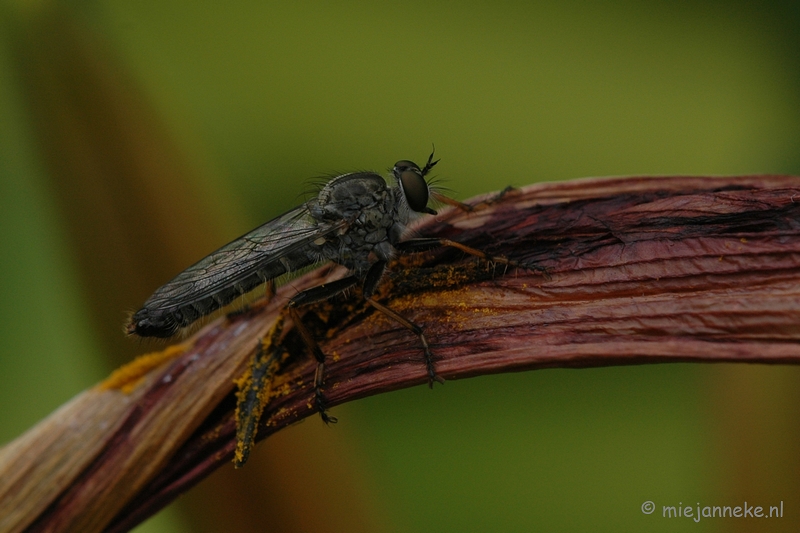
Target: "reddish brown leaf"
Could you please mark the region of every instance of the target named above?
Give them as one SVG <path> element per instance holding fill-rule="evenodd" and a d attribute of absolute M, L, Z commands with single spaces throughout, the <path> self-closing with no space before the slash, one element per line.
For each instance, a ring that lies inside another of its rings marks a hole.
<path fill-rule="evenodd" d="M 729 178 L 694 178 L 684 177 L 600 179 L 537 185 L 514 191 L 475 213 L 449 211 L 418 226 L 420 235 L 443 237 L 523 263 L 547 267 L 550 279 L 531 271 L 481 263 L 459 251 L 445 250 L 400 259 L 382 287 L 381 301 L 423 327 L 435 354 L 438 372 L 447 379 L 548 367 L 573 367 L 689 361 L 797 364 L 800 360 L 800 212 L 800 181 L 795 177 L 753 176 Z M 283 286 L 275 300 L 229 319 L 221 318 L 197 333 L 179 356 L 148 372 L 130 394 L 119 389 L 137 376 L 129 371 L 109 387 L 89 390 L 4 449 L 0 456 L 0 529 L 14 531 L 125 531 L 153 513 L 216 468 L 229 462 L 235 445 L 233 379 L 241 374 L 259 339 L 269 330 L 287 297 L 295 291 L 343 274 L 339 269 L 322 268 Z M 349 296 L 306 309 L 304 319 L 330 357 L 324 391 L 331 405 L 428 381 L 418 338 L 407 330 L 363 304 L 357 291 Z M 290 323 L 280 345 L 290 356 L 282 372 L 275 377 L 258 435 L 260 439 L 314 412 L 311 402 L 315 365 Z"/>

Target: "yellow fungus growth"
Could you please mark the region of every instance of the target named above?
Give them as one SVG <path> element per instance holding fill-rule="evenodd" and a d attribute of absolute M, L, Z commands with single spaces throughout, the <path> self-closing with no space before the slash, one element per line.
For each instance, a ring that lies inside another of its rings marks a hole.
<path fill-rule="evenodd" d="M 117 389 L 127 394 L 133 391 L 142 381 L 147 374 L 164 363 L 183 354 L 187 348 L 186 344 L 176 344 L 170 346 L 163 351 L 146 354 L 139 356 L 131 362 L 113 371 L 109 377 L 97 386 L 101 390 L 108 390 Z"/>
<path fill-rule="evenodd" d="M 278 318 L 252 358 L 245 373 L 239 378 L 234 381 L 237 387 L 237 404 L 235 415 L 237 429 L 236 434 L 236 448 L 234 454 L 234 463 L 237 468 L 241 466 L 246 462 L 256 438 L 257 427 L 265 406 L 269 400 L 272 388 L 271 379 L 280 368 L 280 358 L 274 356 L 273 352 L 282 333 L 286 314 L 285 309 Z M 254 380 L 253 375 L 260 375 L 260 379 Z M 253 402 L 251 392 L 257 393 Z"/>

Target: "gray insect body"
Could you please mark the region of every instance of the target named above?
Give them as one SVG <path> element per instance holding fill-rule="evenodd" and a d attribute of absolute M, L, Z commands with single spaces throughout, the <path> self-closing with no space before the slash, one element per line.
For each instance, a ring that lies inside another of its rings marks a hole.
<path fill-rule="evenodd" d="M 262 393 L 278 353 L 273 349 L 279 342 L 285 311 L 317 364 L 314 380 L 313 405 L 325 423 L 337 421 L 328 412 L 328 404 L 324 391 L 326 356 L 303 321 L 297 308 L 328 299 L 360 284 L 365 303 L 416 335 L 422 350 L 429 386 L 445 381 L 436 371 L 433 353 L 422 328 L 375 298 L 376 290 L 391 258 L 397 253 L 414 253 L 444 247 L 450 247 L 484 260 L 515 267 L 522 266 L 502 256 L 493 256 L 450 239 L 433 237 L 403 238 L 407 224 L 417 213 L 437 214 L 427 204 L 431 193 L 425 177 L 437 162 L 432 153 L 423 169 L 407 159 L 398 161 L 391 170 L 396 184 L 389 187 L 381 176 L 372 172 L 358 172 L 335 177 L 323 187 L 315 198 L 265 224 L 209 255 L 157 290 L 133 316 L 127 327 L 128 333 L 143 336 L 169 337 L 179 329 L 228 304 L 241 295 L 283 274 L 320 262 L 333 261 L 349 269 L 351 273 L 339 279 L 301 290 L 288 299 L 267 343 L 259 341 L 237 402 L 237 439 L 236 466 L 243 466 L 253 445 L 264 399 Z M 473 207 L 437 194 L 437 199 L 466 211 L 474 211 Z M 547 275 L 545 268 L 525 264 L 527 269 Z"/>
<path fill-rule="evenodd" d="M 375 263 L 385 263 L 393 256 L 414 211 L 436 213 L 427 207 L 429 191 L 424 176 L 435 163 L 430 160 L 423 170 L 411 161 L 399 161 L 392 170 L 397 183 L 390 187 L 380 175 L 373 172 L 356 172 L 335 177 L 322 188 L 317 197 L 263 225 L 218 250 L 184 271 L 156 291 L 133 316 L 127 328 L 128 333 L 143 336 L 168 337 L 202 317 L 213 312 L 260 285 L 281 275 L 320 262 L 333 261 L 347 267 L 357 278 L 363 278 Z"/>
<path fill-rule="evenodd" d="M 393 245 L 399 242 L 409 218 L 408 208 L 402 202 L 402 197 L 397 187 L 390 188 L 378 174 L 364 172 L 343 175 L 335 178 L 323 188 L 317 198 L 309 203 L 309 213 L 321 225 L 345 221 L 346 226 L 339 232 L 334 232 L 325 237 L 325 243 L 318 248 L 322 260 L 331 260 L 346 266 L 357 274 L 366 272 L 376 259 L 388 261 L 395 252 Z"/>

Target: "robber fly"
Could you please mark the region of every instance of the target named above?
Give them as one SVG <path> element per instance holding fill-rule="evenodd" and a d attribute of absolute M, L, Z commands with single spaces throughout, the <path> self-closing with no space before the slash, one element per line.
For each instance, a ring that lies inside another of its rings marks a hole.
<path fill-rule="evenodd" d="M 437 214 L 427 205 L 432 195 L 438 200 L 470 210 L 469 206 L 432 192 L 425 177 L 437 163 L 431 155 L 423 168 L 408 160 L 397 161 L 391 171 L 395 183 L 390 185 L 376 172 L 354 172 L 335 177 L 322 187 L 316 197 L 272 220 L 218 250 L 187 269 L 158 289 L 132 317 L 126 329 L 129 334 L 145 337 L 169 337 L 201 318 L 225 306 L 257 287 L 284 274 L 315 264 L 332 261 L 346 267 L 350 273 L 344 278 L 298 292 L 287 304 L 295 325 L 319 364 L 315 382 L 316 407 L 325 422 L 336 420 L 327 415 L 321 390 L 325 357 L 298 315 L 297 306 L 325 300 L 358 284 L 362 284 L 364 297 L 369 304 L 414 333 L 421 342 L 430 385 L 444 381 L 436 372 L 431 351 L 421 328 L 372 297 L 391 258 L 399 253 L 423 251 L 443 246 L 455 247 L 469 254 L 514 266 L 519 265 L 501 257 L 487 257 L 484 253 L 451 240 L 434 238 L 403 238 L 408 224 L 417 214 Z"/>

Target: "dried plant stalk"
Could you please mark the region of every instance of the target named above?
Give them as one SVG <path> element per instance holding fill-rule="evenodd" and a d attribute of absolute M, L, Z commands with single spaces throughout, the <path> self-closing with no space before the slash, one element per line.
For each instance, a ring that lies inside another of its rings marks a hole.
<path fill-rule="evenodd" d="M 546 267 L 552 279 L 524 270 L 501 272 L 451 249 L 400 259 L 382 287 L 381 301 L 423 327 L 436 357 L 437 371 L 446 379 L 547 367 L 577 367 L 687 361 L 797 364 L 800 360 L 800 179 L 782 176 L 749 176 L 729 178 L 682 177 L 595 179 L 531 186 L 509 193 L 475 213 L 449 211 L 418 226 L 419 234 L 453 239 L 489 253 Z M 262 302 L 244 313 L 214 321 L 178 348 L 130 365 L 102 385 L 83 393 L 0 452 L 0 531 L 127 531 L 231 458 L 235 446 L 234 379 L 242 374 L 257 343 L 269 330 L 287 298 L 296 291 L 342 275 L 340 269 L 322 268 L 284 286 L 270 303 Z M 417 336 L 365 306 L 357 292 L 307 309 L 303 318 L 330 357 L 324 391 L 331 405 L 428 381 Z M 285 359 L 282 371 L 274 378 L 257 437 L 262 438 L 314 412 L 311 403 L 315 365 L 289 321 L 278 348 Z"/>

